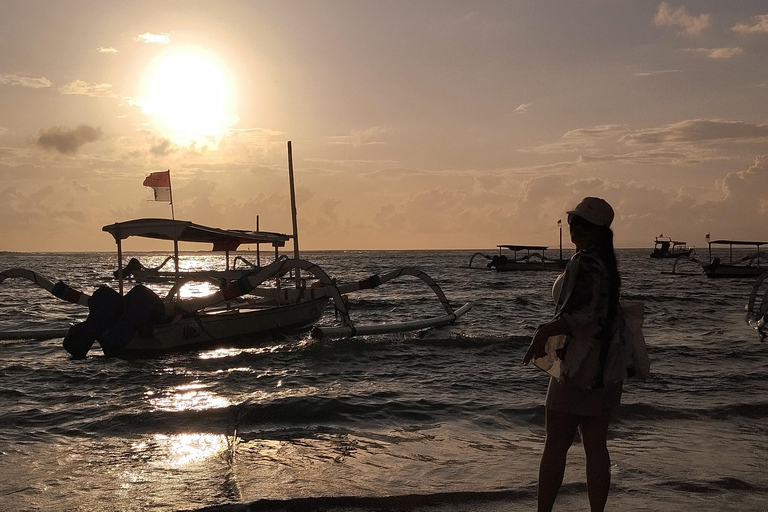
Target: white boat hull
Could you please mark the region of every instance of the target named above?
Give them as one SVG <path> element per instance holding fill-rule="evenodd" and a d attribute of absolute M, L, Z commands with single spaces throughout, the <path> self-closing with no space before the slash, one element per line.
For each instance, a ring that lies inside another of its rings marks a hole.
<path fill-rule="evenodd" d="M 153 326 L 150 332 L 138 332 L 123 349 L 113 353 L 107 348 L 104 354 L 125 356 L 186 350 L 217 346 L 225 342 L 240 341 L 244 343 L 252 343 L 256 338 L 275 333 L 297 332 L 311 328 L 322 316 L 329 299 L 327 297 L 283 306 L 253 307 L 238 307 L 238 309 L 202 311 L 194 315 L 178 315 L 166 323 Z"/>

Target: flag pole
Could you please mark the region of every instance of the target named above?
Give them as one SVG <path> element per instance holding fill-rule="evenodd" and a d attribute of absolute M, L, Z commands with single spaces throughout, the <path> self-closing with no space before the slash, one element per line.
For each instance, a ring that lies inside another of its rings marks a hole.
<path fill-rule="evenodd" d="M 168 168 L 169 182 L 169 195 L 171 210 L 172 216 L 172 220 L 175 220 L 175 216 L 173 204 L 172 187 L 171 181 L 170 178 L 170 171 Z"/>

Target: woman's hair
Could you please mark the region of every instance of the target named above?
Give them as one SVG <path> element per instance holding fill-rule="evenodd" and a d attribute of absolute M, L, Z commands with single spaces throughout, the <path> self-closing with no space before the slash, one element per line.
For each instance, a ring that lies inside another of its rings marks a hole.
<path fill-rule="evenodd" d="M 593 225 L 597 232 L 596 242 L 593 246 L 598 256 L 606 266 L 608 271 L 609 285 L 609 299 L 607 315 L 607 320 L 599 336 L 601 340 L 601 347 L 599 356 L 600 366 L 601 369 L 605 368 L 609 348 L 608 347 L 609 341 L 613 335 L 613 326 L 617 324 L 619 300 L 619 295 L 621 283 L 621 278 L 618 270 L 617 261 L 613 244 L 613 232 L 609 227 Z M 602 370 L 597 374 L 595 384 L 599 387 L 603 387 L 602 374 Z"/>
<path fill-rule="evenodd" d="M 613 232 L 608 226 L 595 226 L 598 234 L 596 242 L 594 246 L 599 257 L 608 268 L 611 304 L 618 304 L 619 292 L 621 284 L 621 279 L 618 268 L 613 242 Z"/>

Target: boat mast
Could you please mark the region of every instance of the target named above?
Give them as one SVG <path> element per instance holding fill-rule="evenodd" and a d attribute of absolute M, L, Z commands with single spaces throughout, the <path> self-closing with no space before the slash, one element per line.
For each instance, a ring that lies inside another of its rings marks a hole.
<path fill-rule="evenodd" d="M 260 243 L 257 243 L 256 246 L 257 266 L 261 267 L 260 262 Z M 259 215 L 256 215 L 256 232 L 260 232 L 259 223 Z"/>
<path fill-rule="evenodd" d="M 293 170 L 292 147 L 291 141 L 287 141 L 290 190 L 291 208 L 293 235 L 294 259 L 299 260 L 299 245 L 297 225 L 297 214 L 295 196 L 294 175 Z M 300 269 L 296 268 L 296 287 L 300 288 Z"/>

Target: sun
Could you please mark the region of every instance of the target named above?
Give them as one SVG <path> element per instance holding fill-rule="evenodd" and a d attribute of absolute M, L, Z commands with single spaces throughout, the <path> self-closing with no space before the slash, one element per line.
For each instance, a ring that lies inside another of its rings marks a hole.
<path fill-rule="evenodd" d="M 231 74 L 221 60 L 205 50 L 186 48 L 168 51 L 158 58 L 147 68 L 142 83 L 139 104 L 144 114 L 148 115 L 162 135 L 178 145 L 187 146 L 194 144 L 200 146 L 217 147 L 219 141 L 238 120 L 235 110 L 235 87 Z"/>

